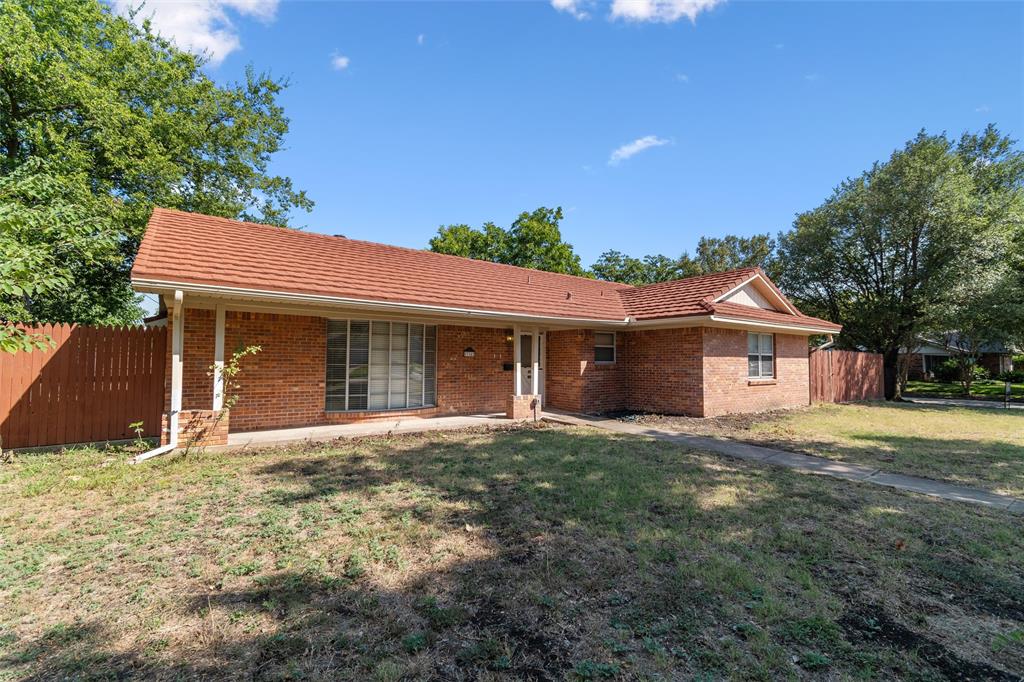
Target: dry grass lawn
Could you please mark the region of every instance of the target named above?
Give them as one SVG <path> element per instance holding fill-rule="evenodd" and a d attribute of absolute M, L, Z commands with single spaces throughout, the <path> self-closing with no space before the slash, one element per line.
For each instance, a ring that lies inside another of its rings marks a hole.
<path fill-rule="evenodd" d="M 369 439 L 302 448 L 168 458 L 128 467 L 123 454 L 85 450 L 58 455 L 24 455 L 0 471 L 0 679 L 189 679 L 498 680 L 794 678 L 1015 679 L 1024 672 L 1024 535 L 1019 517 L 863 485 L 731 461 L 664 443 L 581 429 L 541 427 Z"/>
<path fill-rule="evenodd" d="M 1024 411 L 969 408 L 908 404 L 865 403 L 845 405 L 824 404 L 802 409 L 754 415 L 734 415 L 713 419 L 696 419 L 681 417 L 641 416 L 638 420 L 653 426 L 700 434 L 727 437 L 874 467 L 880 469 L 979 487 L 1024 498 Z"/>

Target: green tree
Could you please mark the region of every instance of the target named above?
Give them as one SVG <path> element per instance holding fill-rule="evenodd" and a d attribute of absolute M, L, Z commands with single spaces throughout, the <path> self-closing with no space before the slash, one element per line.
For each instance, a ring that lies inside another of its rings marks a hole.
<path fill-rule="evenodd" d="M 760 267 L 774 280 L 777 274 L 776 244 L 769 234 L 756 234 L 749 237 L 730 235 L 720 238 L 702 237 L 698 244 L 695 260 L 700 272 L 706 274 L 751 267 Z"/>
<path fill-rule="evenodd" d="M 0 175 L 0 274 L 0 350 L 12 352 L 46 345 L 47 340 L 38 335 L 27 333 L 10 324 L 12 320 L 30 323 L 44 321 L 46 303 L 56 299 L 63 299 L 81 311 L 88 321 L 106 318 L 109 310 L 118 306 L 106 306 L 103 301 L 89 299 L 89 292 L 76 286 L 95 272 L 116 271 L 123 259 L 115 229 L 103 203 L 91 195 L 85 175 L 52 167 L 39 159 L 30 159 L 10 173 Z M 133 296 L 126 281 L 118 299 L 132 300 Z"/>
<path fill-rule="evenodd" d="M 572 245 L 562 240 L 559 225 L 563 217 L 562 209 L 541 207 L 531 212 L 522 212 L 507 230 L 488 221 L 479 231 L 464 224 L 458 224 L 440 227 L 437 234 L 429 242 L 430 251 L 548 271 L 581 276 L 586 274 L 581 265 L 579 256 L 574 253 Z"/>
<path fill-rule="evenodd" d="M 700 274 L 698 265 L 685 254 L 676 260 L 661 254 L 646 256 L 642 259 L 631 257 L 614 250 L 610 250 L 602 254 L 592 267 L 590 272 L 598 279 L 629 284 L 638 286 L 677 279 Z"/>
<path fill-rule="evenodd" d="M 975 260 L 969 272 L 950 284 L 947 294 L 930 321 L 930 333 L 953 347 L 961 372 L 961 383 L 966 394 L 970 393 L 974 367 L 985 344 L 1024 345 L 1024 153 L 1017 149 L 1014 142 L 990 125 L 979 134 L 967 133 L 960 138 L 957 150 L 974 182 L 975 210 L 982 228 L 975 235 Z"/>
<path fill-rule="evenodd" d="M 700 237 L 695 258 L 684 252 L 678 259 L 659 254 L 646 256 L 642 259 L 629 256 L 615 250 L 605 251 L 591 269 L 592 274 L 599 279 L 630 284 L 636 286 L 748 267 L 760 266 L 774 279 L 777 268 L 774 240 L 767 234 L 760 234 L 749 237 L 730 235 L 720 238 Z"/>
<path fill-rule="evenodd" d="M 985 178 L 996 178 L 1005 168 L 983 169 L 969 139 L 958 147 L 945 136 L 921 133 L 884 162 L 878 163 L 859 177 L 843 182 L 821 206 L 798 216 L 791 231 L 780 237 L 781 284 L 809 312 L 827 317 L 845 325 L 840 342 L 883 354 L 887 398 L 899 398 L 898 359 L 900 349 L 912 345 L 916 337 L 935 323 L 958 283 L 974 279 L 1000 257 L 992 247 L 1009 231 L 1005 223 L 1011 213 L 1000 197 L 983 189 Z"/>
<path fill-rule="evenodd" d="M 138 27 L 98 0 L 8 0 L 0 4 L 0 175 L 13 174 L 32 159 L 44 161 L 53 180 L 85 187 L 110 220 L 121 257 L 114 263 L 104 257 L 70 273 L 74 278 L 65 288 L 40 290 L 26 304 L 25 319 L 73 322 L 119 322 L 138 316 L 138 307 L 128 285 L 128 271 L 153 205 L 284 225 L 291 210 L 313 206 L 303 192 L 294 190 L 289 179 L 268 174 L 268 162 L 280 146 L 289 124 L 276 100 L 285 83 L 249 70 L 244 82 L 220 87 L 202 72 L 203 59 L 179 50 L 153 33 L 148 24 Z M 78 209 L 91 214 L 96 207 L 89 201 Z"/>

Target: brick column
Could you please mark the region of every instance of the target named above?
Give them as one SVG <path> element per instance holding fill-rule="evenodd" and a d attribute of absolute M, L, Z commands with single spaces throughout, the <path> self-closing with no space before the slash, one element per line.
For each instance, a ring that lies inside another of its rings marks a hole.
<path fill-rule="evenodd" d="M 531 420 L 539 420 L 541 413 L 541 396 L 529 394 L 517 395 L 512 394 L 508 398 L 506 404 L 506 413 L 508 418 L 516 421 Z"/>

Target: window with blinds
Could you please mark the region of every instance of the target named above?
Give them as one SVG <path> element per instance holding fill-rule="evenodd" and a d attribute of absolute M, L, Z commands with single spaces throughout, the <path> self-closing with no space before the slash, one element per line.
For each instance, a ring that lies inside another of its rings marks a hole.
<path fill-rule="evenodd" d="M 436 326 L 401 322 L 356 320 L 327 320 L 327 353 L 325 410 L 331 412 L 399 409 L 436 405 Z"/>

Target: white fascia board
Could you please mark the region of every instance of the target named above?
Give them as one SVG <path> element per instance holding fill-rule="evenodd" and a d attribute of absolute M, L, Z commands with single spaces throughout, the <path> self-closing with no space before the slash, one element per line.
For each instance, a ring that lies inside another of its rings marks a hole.
<path fill-rule="evenodd" d="M 781 305 L 792 314 L 796 315 L 797 311 L 782 297 L 775 291 L 774 287 L 770 286 L 765 279 L 759 272 L 755 274 L 721 295 L 715 298 L 713 302 L 717 303 L 723 301 L 738 290 L 755 281 L 761 281 L 764 285 L 764 289 L 768 291 L 768 296 L 773 299 L 776 303 Z"/>
<path fill-rule="evenodd" d="M 839 333 L 834 329 L 830 329 L 791 325 L 761 321 L 755 321 L 711 315 L 708 319 L 712 322 L 749 328 L 768 329 L 790 331 L 811 334 L 835 334 Z"/>
<path fill-rule="evenodd" d="M 137 278 L 132 280 L 132 287 L 139 291 L 157 293 L 165 293 L 172 290 L 178 290 L 195 295 L 234 297 L 279 303 L 303 304 L 363 308 L 370 310 L 402 312 L 472 318 L 490 318 L 508 322 L 518 321 L 564 325 L 605 326 L 626 326 L 628 318 L 620 320 L 547 316 L 499 311 L 438 306 L 410 303 L 378 301 L 312 294 L 300 294 L 233 287 L 164 281 Z"/>

